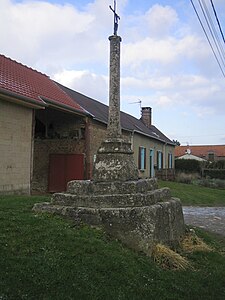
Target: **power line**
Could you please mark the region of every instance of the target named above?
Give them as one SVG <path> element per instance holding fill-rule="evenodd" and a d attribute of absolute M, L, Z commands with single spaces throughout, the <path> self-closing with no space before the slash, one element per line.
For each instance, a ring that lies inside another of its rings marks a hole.
<path fill-rule="evenodd" d="M 212 0 L 210 0 L 214 13 L 214 14 L 216 18 L 219 29 L 223 39 L 223 40 L 225 44 L 225 40 L 223 32 L 218 18 L 217 15 L 214 5 Z"/>
<path fill-rule="evenodd" d="M 216 60 L 223 75 L 225 78 L 225 74 L 218 58 L 213 47 L 208 35 L 199 15 L 197 10 L 192 0 L 190 0 L 196 15 L 203 30 L 209 44 Z"/>
<path fill-rule="evenodd" d="M 207 136 L 208 138 L 208 136 L 212 137 L 219 136 L 225 136 L 224 132 L 223 134 L 208 134 L 194 135 L 188 136 L 190 135 L 184 136 L 186 135 L 182 136 L 176 136 L 176 138 L 188 138 L 199 137 L 203 137 Z"/>
<path fill-rule="evenodd" d="M 225 52 L 220 40 L 213 22 L 206 4 L 205 5 L 205 0 L 202 0 L 202 1 L 204 8 L 204 10 L 200 3 L 200 5 L 204 16 L 210 31 L 219 54 L 222 62 L 225 67 L 224 58 L 225 60 Z M 204 12 L 205 9 L 206 15 Z M 207 14 L 207 18 L 206 16 Z M 208 21 L 207 19 L 208 17 Z"/>

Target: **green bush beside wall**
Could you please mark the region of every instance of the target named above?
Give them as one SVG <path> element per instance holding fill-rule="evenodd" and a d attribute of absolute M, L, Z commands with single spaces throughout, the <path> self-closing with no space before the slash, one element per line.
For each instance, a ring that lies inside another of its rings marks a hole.
<path fill-rule="evenodd" d="M 225 169 L 203 169 L 202 171 L 202 175 L 203 177 L 207 177 L 219 179 L 225 179 Z"/>
<path fill-rule="evenodd" d="M 201 171 L 201 162 L 198 161 L 193 159 L 176 159 L 175 162 L 175 170 L 179 172 L 192 173 L 200 173 Z"/>

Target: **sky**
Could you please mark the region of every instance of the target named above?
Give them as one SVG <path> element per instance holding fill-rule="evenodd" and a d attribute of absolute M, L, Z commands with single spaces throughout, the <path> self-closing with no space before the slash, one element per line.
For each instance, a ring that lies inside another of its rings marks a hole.
<path fill-rule="evenodd" d="M 121 46 L 121 110 L 140 119 L 141 112 L 140 107 L 152 106 L 152 121 L 154 125 L 172 140 L 177 140 L 183 145 L 202 145 L 225 144 L 225 77 L 219 67 L 194 11 L 190 0 L 154 0 L 117 0 L 117 12 L 120 17 L 118 32 L 122 39 Z M 113 6 L 113 0 L 0 0 L 0 53 L 47 75 L 66 86 L 108 105 L 109 85 L 109 42 L 108 37 L 113 34 L 113 15 L 108 6 Z M 222 30 L 225 35 L 225 0 L 213 0 Z M 214 16 L 211 12 L 210 0 L 201 0 L 207 7 L 213 21 Z M 200 10 L 199 1 L 193 0 L 194 6 Z M 221 43 L 225 50 L 223 39 Z"/>

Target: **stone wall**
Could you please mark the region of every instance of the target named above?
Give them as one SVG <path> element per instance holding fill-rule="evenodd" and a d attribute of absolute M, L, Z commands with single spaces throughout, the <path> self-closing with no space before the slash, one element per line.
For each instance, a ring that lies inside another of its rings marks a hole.
<path fill-rule="evenodd" d="M 50 154 L 86 154 L 85 129 L 85 121 L 84 117 L 74 114 L 50 108 L 46 108 L 45 110 L 37 110 L 35 113 L 35 129 L 33 170 L 32 189 L 32 193 L 39 192 L 43 193 L 48 191 L 49 165 L 49 160 Z"/>
<path fill-rule="evenodd" d="M 0 194 L 29 194 L 30 190 L 32 150 L 32 109 L 28 108 L 6 101 L 0 100 L 0 176 Z"/>

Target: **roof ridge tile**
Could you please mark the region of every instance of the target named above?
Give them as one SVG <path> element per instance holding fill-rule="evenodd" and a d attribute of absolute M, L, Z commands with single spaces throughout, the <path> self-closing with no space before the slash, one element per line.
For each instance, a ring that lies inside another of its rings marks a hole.
<path fill-rule="evenodd" d="M 27 65 L 17 61 L 18 60 L 13 59 L 2 54 L 0 54 L 0 56 L 4 57 L 5 59 L 10 60 L 10 61 L 19 65 L 35 72 L 41 75 L 45 76 L 50 79 L 50 76 L 46 75 L 46 74 L 39 71 L 31 67 L 27 66 Z"/>
<path fill-rule="evenodd" d="M 82 113 L 88 113 L 66 93 L 47 75 L 29 67 L 12 59 L 0 54 L 0 88 L 10 92 L 15 96 L 16 95 L 25 97 L 24 100 L 29 99 L 39 104 L 43 103 L 42 99 L 48 99 L 51 106 L 53 104 L 59 107 L 63 107 L 63 106 L 72 111 L 76 111 Z"/>

